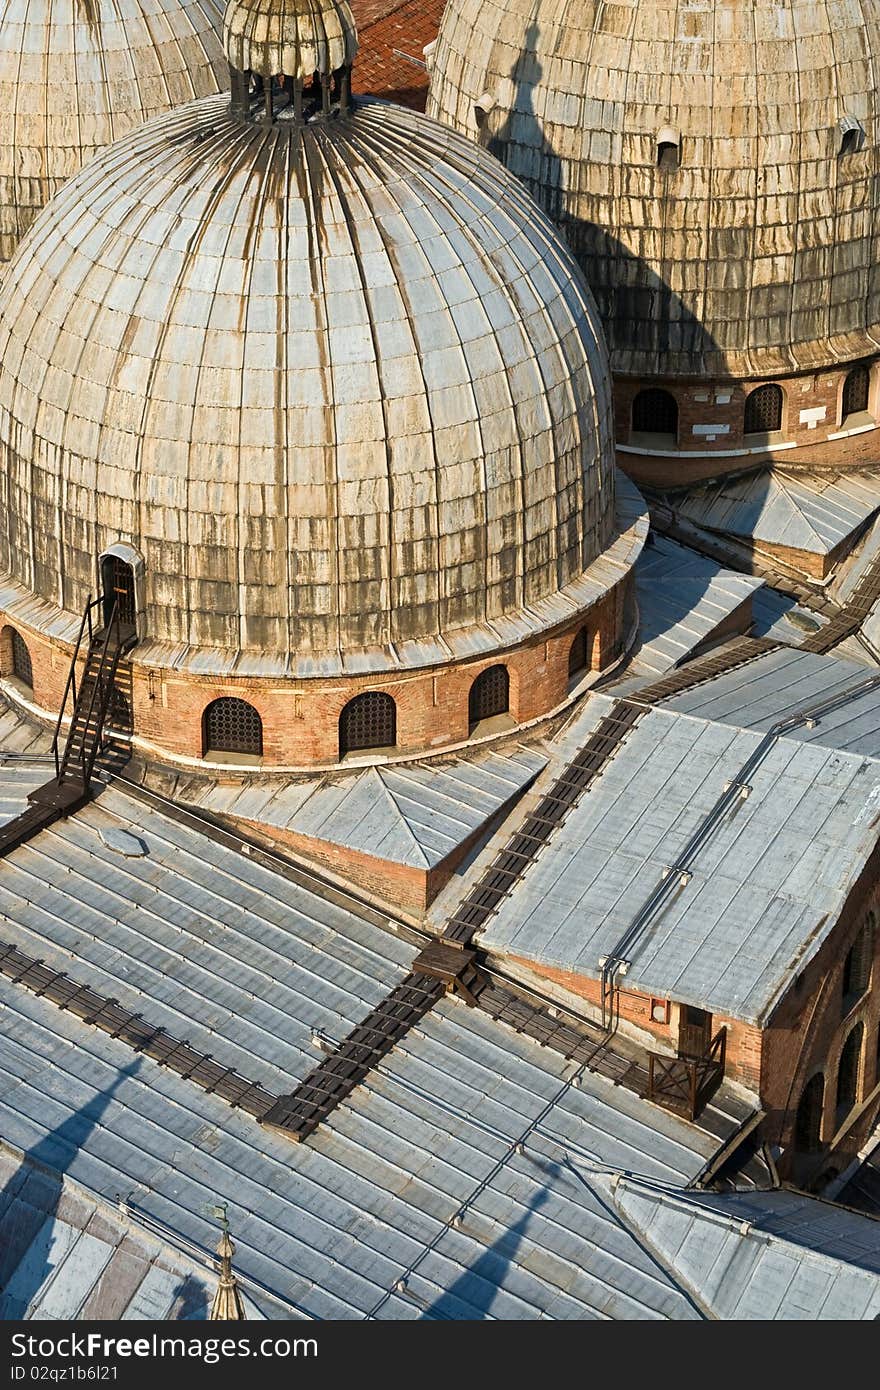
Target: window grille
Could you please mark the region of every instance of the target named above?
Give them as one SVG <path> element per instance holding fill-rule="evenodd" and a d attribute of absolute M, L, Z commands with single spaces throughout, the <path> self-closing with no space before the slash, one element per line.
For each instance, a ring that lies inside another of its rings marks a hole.
<path fill-rule="evenodd" d="M 795 1142 L 798 1149 L 806 1154 L 818 1152 L 821 1144 L 821 1132 L 824 1101 L 824 1076 L 820 1072 L 812 1077 L 803 1090 L 796 1114 L 795 1131 Z"/>
<path fill-rule="evenodd" d="M 469 722 L 472 727 L 481 721 L 507 712 L 509 705 L 509 674 L 506 666 L 498 665 L 483 671 L 472 684 L 469 695 Z"/>
<path fill-rule="evenodd" d="M 340 757 L 352 751 L 374 748 L 391 747 L 396 746 L 396 705 L 394 699 L 384 692 L 370 691 L 354 698 L 343 708 L 339 722 L 339 749 Z"/>
<path fill-rule="evenodd" d="M 863 1024 L 857 1023 L 847 1037 L 842 1049 L 838 1068 L 836 1110 L 838 1123 L 850 1112 L 856 1103 L 857 1098 L 859 1065 L 863 1033 Z"/>
<path fill-rule="evenodd" d="M 855 368 L 849 372 L 844 382 L 842 404 L 842 415 L 844 420 L 851 415 L 867 412 L 869 400 L 869 388 L 870 380 L 868 367 L 864 365 Z"/>
<path fill-rule="evenodd" d="M 585 670 L 588 664 L 588 631 L 586 627 L 582 627 L 577 634 L 570 647 L 568 663 L 568 677 L 572 678 Z"/>
<path fill-rule="evenodd" d="M 752 391 L 746 399 L 744 417 L 744 434 L 769 433 L 780 430 L 782 425 L 783 393 L 780 387 L 774 384 L 767 384 Z"/>
<path fill-rule="evenodd" d="M 256 709 L 245 701 L 230 697 L 222 697 L 211 703 L 206 709 L 203 722 L 204 738 L 204 753 L 225 751 L 260 756 L 263 750 L 262 722 Z"/>
<path fill-rule="evenodd" d="M 678 427 L 678 408 L 674 397 L 667 391 L 652 388 L 639 392 L 633 401 L 632 418 L 632 428 L 635 433 L 648 433 L 666 435 L 677 437 Z"/>
<path fill-rule="evenodd" d="M 33 673 L 31 656 L 27 645 L 19 633 L 12 629 L 12 670 L 14 676 L 29 688 L 33 690 Z"/>

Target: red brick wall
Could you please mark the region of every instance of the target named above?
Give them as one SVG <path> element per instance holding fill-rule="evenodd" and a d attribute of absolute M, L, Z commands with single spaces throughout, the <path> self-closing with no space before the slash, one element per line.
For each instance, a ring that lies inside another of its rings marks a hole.
<path fill-rule="evenodd" d="M 757 1093 L 761 1082 L 761 1061 L 762 1035 L 760 1029 L 741 1021 L 715 1013 L 712 1017 L 712 1035 L 722 1026 L 726 1026 L 726 1075 Z M 652 1001 L 652 997 L 641 992 L 623 987 L 620 991 L 620 1014 L 622 1019 L 635 1025 L 651 1034 L 674 1052 L 677 1045 L 680 1006 L 674 1001 Z M 537 978 L 549 980 L 587 1001 L 596 1008 L 601 1008 L 601 995 L 598 981 L 582 975 L 542 965 L 512 955 L 507 957 L 510 962 L 527 970 Z M 668 1003 L 668 1023 L 656 1022 L 652 1017 L 652 1002 Z"/>
<path fill-rule="evenodd" d="M 137 651 L 133 652 L 131 701 L 135 734 L 164 752 L 197 759 L 202 757 L 202 716 L 209 702 L 221 696 L 234 696 L 254 705 L 263 720 L 264 764 L 300 766 L 335 763 L 338 758 L 338 723 L 341 710 L 350 699 L 366 690 L 384 690 L 396 700 L 398 751 L 417 753 L 465 742 L 468 738 L 468 695 L 474 679 L 487 667 L 500 663 L 508 666 L 510 681 L 510 716 L 517 725 L 539 718 L 563 703 L 568 692 L 568 658 L 571 644 L 582 625 L 588 625 L 593 670 L 605 668 L 621 653 L 624 595 L 629 575 L 591 609 L 542 638 L 479 660 L 463 661 L 399 676 L 298 680 L 206 678 L 168 669 L 151 670 L 137 662 Z M 34 702 L 54 717 L 57 713 L 67 677 L 71 646 L 49 641 L 0 612 L 0 630 L 8 622 L 19 630 L 31 650 L 34 672 Z M 11 644 L 8 636 L 0 660 L 5 675 L 11 670 Z"/>
<path fill-rule="evenodd" d="M 855 1022 L 863 1022 L 864 1034 L 856 1105 L 865 1101 L 880 1081 L 878 1069 L 878 1029 L 880 1025 L 880 849 L 875 849 L 833 932 L 772 1013 L 765 1036 L 761 1089 L 767 1115 L 766 1133 L 787 1151 L 780 1164 L 783 1175 L 802 1179 L 831 1164 L 841 1171 L 860 1148 L 880 1113 L 880 1099 L 875 1100 L 840 1143 L 833 1157 L 822 1152 L 817 1158 L 802 1158 L 794 1153 L 794 1129 L 797 1106 L 804 1087 L 817 1071 L 825 1076 L 822 1140 L 827 1147 L 838 1129 L 835 1113 L 837 1069 L 843 1044 Z M 842 980 L 845 956 L 872 910 L 877 915 L 872 972 L 867 992 L 843 1015 L 842 1009 Z"/>
<path fill-rule="evenodd" d="M 878 461 L 878 431 L 874 429 L 835 440 L 827 438 L 844 428 L 841 415 L 843 386 L 848 366 L 776 380 L 784 392 L 782 427 L 773 437 L 774 444 L 793 444 L 793 448 L 769 450 L 761 447 L 760 436 L 744 436 L 742 428 L 746 395 L 766 382 L 694 382 L 642 381 L 619 378 L 615 380 L 615 408 L 617 440 L 630 446 L 633 397 L 645 386 L 658 386 L 675 396 L 679 412 L 679 429 L 676 450 L 701 457 L 663 458 L 640 452 L 620 452 L 619 465 L 637 482 L 665 486 L 679 485 L 772 461 L 782 465 L 845 468 Z M 880 364 L 873 364 L 869 406 L 876 419 L 880 413 Z M 801 410 L 825 410 L 825 416 L 812 427 L 800 420 Z M 694 425 L 716 424 L 721 432 L 714 437 L 694 434 Z M 730 450 L 741 451 L 759 449 L 733 457 L 714 457 Z"/>

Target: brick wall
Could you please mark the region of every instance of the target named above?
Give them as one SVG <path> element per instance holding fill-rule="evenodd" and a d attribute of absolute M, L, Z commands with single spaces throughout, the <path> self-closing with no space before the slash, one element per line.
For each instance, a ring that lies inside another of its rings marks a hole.
<path fill-rule="evenodd" d="M 712 1017 L 712 1035 L 722 1026 L 727 1028 L 726 1051 L 726 1075 L 758 1094 L 761 1082 L 762 1035 L 760 1029 L 742 1021 L 715 1013 Z M 630 1023 L 654 1037 L 661 1046 L 658 1050 L 675 1052 L 677 1048 L 680 1007 L 675 1001 L 662 1000 L 625 987 L 620 990 L 620 1017 L 626 1023 Z M 586 1001 L 596 1010 L 602 1008 L 599 982 L 589 977 L 539 964 L 511 955 L 506 958 L 513 964 L 528 971 L 538 980 L 548 980 Z M 652 1017 L 653 1006 L 667 1007 L 669 1021 L 661 1022 Z"/>
<path fill-rule="evenodd" d="M 861 1146 L 880 1114 L 880 1098 L 869 1100 L 880 1081 L 878 1066 L 878 1036 L 880 1013 L 880 925 L 874 930 L 872 971 L 867 991 L 843 1012 L 842 981 L 846 954 L 872 911 L 880 922 L 880 847 L 873 854 L 847 902 L 835 929 L 777 1006 L 769 1020 L 763 1053 L 761 1090 L 767 1115 L 766 1131 L 770 1139 L 783 1145 L 786 1153 L 780 1164 L 783 1175 L 804 1181 L 831 1166 L 842 1170 Z M 837 1070 L 843 1045 L 853 1026 L 861 1021 L 864 1029 L 857 1093 L 857 1106 L 867 1101 L 867 1108 L 830 1155 L 828 1148 L 840 1128 L 836 1116 Z M 821 1152 L 815 1157 L 797 1155 L 794 1150 L 794 1129 L 797 1106 L 806 1083 L 819 1071 L 825 1078 Z"/>
<path fill-rule="evenodd" d="M 617 442 L 638 449 L 638 440 L 632 441 L 631 421 L 633 400 L 642 388 L 656 386 L 668 391 L 676 398 L 679 414 L 678 440 L 667 447 L 695 457 L 664 458 L 641 452 L 620 452 L 618 463 L 637 482 L 665 486 L 679 485 L 770 462 L 785 466 L 845 468 L 878 461 L 878 433 L 876 427 L 838 439 L 828 437 L 848 428 L 842 418 L 843 387 L 849 367 L 844 367 L 776 380 L 784 395 L 782 428 L 767 441 L 794 447 L 769 449 L 761 436 L 743 435 L 745 397 L 766 382 L 696 382 L 640 381 L 617 377 L 614 385 Z M 875 419 L 880 415 L 880 362 L 873 364 L 868 408 Z M 815 412 L 820 418 L 801 420 L 802 412 Z M 734 457 L 724 457 L 729 450 L 738 451 Z"/>

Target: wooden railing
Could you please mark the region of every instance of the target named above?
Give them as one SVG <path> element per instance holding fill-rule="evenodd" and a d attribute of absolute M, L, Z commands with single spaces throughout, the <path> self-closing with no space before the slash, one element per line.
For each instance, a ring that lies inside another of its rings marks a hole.
<path fill-rule="evenodd" d="M 724 1077 L 726 1056 L 726 1027 L 721 1026 L 702 1057 L 670 1056 L 654 1053 L 647 1054 L 649 1063 L 647 1098 L 684 1115 L 690 1120 L 694 1120 L 717 1089 Z"/>

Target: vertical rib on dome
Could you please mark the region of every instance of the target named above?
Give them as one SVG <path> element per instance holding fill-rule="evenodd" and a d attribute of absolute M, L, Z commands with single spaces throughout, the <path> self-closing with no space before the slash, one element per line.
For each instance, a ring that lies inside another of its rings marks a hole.
<path fill-rule="evenodd" d="M 317 72 L 324 76 L 352 64 L 358 46 L 356 25 L 347 0 L 229 0 L 224 16 L 223 31 L 227 56 L 233 68 L 267 77 L 282 74 L 295 79 L 307 79 Z"/>

